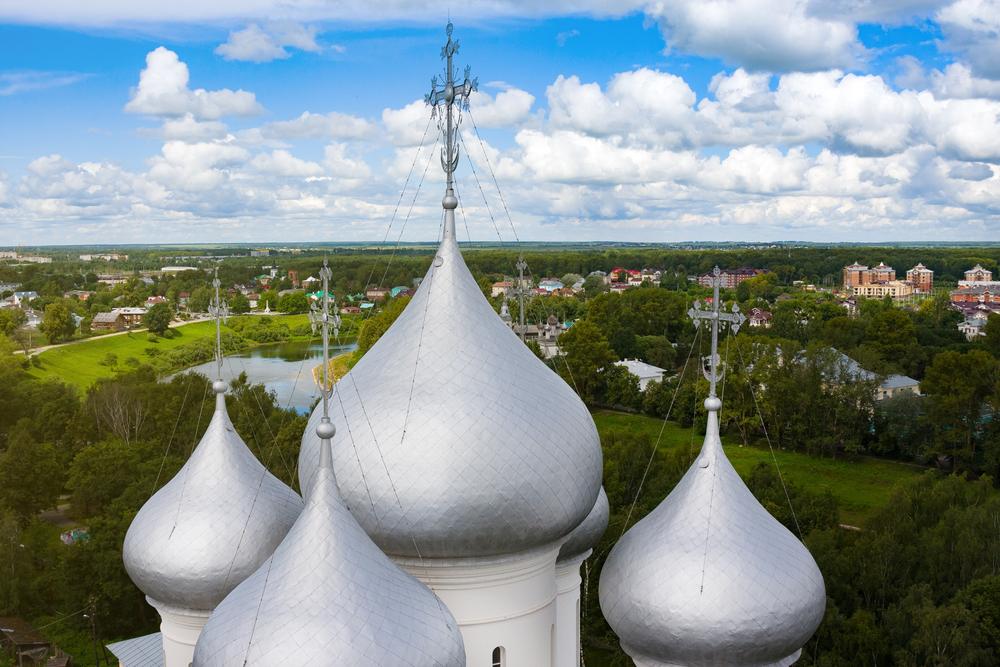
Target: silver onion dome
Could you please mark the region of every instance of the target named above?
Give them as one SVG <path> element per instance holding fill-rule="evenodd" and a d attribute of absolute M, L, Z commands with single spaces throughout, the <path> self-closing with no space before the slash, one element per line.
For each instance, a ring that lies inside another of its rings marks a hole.
<path fill-rule="evenodd" d="M 807 548 L 759 504 L 726 457 L 720 441 L 717 411 L 722 403 L 712 395 L 705 402 L 709 411 L 706 437 L 699 456 L 676 487 L 660 505 L 628 531 L 609 554 L 600 579 L 600 603 L 606 619 L 638 666 L 783 666 L 795 663 L 802 647 L 818 627 L 825 611 L 825 590 L 822 576 Z"/>
<path fill-rule="evenodd" d="M 183 609 L 211 610 L 238 584 L 258 568 L 284 537 L 301 511 L 303 504 L 299 496 L 275 477 L 254 457 L 236 431 L 226 411 L 224 382 L 215 381 L 216 407 L 210 424 L 200 442 L 179 473 L 150 498 L 139 511 L 128 529 L 123 546 L 124 563 L 129 576 L 144 593 L 155 601 Z"/>
<path fill-rule="evenodd" d="M 271 558 L 239 586 L 212 613 L 198 641 L 194 655 L 193 667 L 233 667 L 273 665 L 308 665 L 318 667 L 464 667 L 466 654 L 458 625 L 445 605 L 424 585 L 397 567 L 370 539 L 343 503 L 332 468 L 329 441 L 324 438 L 321 447 L 323 460 L 317 469 L 304 511 Z"/>
<path fill-rule="evenodd" d="M 455 196 L 445 197 L 444 238 L 417 292 L 398 319 L 347 375 L 336 384 L 330 408 L 332 421 L 347 441 L 334 450 L 334 466 L 342 495 L 361 525 L 383 550 L 391 555 L 421 557 L 460 557 L 508 554 L 556 542 L 575 528 L 592 509 L 601 483 L 602 459 L 598 434 L 588 410 L 569 386 L 534 356 L 494 312 L 464 262 L 454 235 Z M 307 493 L 314 483 L 319 440 L 313 431 L 321 413 L 317 408 L 302 443 L 299 461 L 301 486 Z"/>
<path fill-rule="evenodd" d="M 607 529 L 609 520 L 609 500 L 602 485 L 594 506 L 583 522 L 574 529 L 562 546 L 558 555 L 558 561 L 578 556 L 595 547 Z"/>

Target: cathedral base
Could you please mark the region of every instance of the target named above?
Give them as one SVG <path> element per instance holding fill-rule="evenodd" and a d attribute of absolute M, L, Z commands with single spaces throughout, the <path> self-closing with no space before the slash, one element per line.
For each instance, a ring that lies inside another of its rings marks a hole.
<path fill-rule="evenodd" d="M 439 596 L 456 618 L 463 636 L 467 658 L 467 667 L 493 667 L 497 662 L 504 667 L 523 665 L 546 667 L 554 666 L 556 643 L 556 585 L 555 566 L 559 543 L 545 548 L 499 557 L 477 557 L 452 559 L 393 557 L 396 563 L 428 586 Z"/>
<path fill-rule="evenodd" d="M 581 660 L 581 579 L 580 569 L 583 562 L 590 555 L 591 549 L 577 556 L 558 561 L 556 567 L 557 598 L 556 603 L 556 641 L 554 667 L 579 667 Z"/>
<path fill-rule="evenodd" d="M 157 611 L 162 619 L 160 624 L 164 662 L 164 667 L 189 667 L 193 659 L 194 649 L 203 628 L 211 612 L 205 611 L 182 609 L 163 604 L 147 596 L 147 600 Z"/>

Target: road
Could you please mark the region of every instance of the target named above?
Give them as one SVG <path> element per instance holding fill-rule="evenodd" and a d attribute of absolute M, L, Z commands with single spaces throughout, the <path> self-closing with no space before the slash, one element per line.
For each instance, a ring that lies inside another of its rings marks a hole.
<path fill-rule="evenodd" d="M 145 327 L 144 328 L 132 329 L 102 335 L 79 339 L 63 343 L 48 345 L 30 349 L 32 355 L 39 354 L 48 350 L 78 344 L 110 337 L 146 331 Z M 177 328 L 187 325 L 212 320 L 210 316 L 196 319 L 171 322 L 171 328 Z M 13 354 L 24 354 L 24 350 L 16 350 Z"/>

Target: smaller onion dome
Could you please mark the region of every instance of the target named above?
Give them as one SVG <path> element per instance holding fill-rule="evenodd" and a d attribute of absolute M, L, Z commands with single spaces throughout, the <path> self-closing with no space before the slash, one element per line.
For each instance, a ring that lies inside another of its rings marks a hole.
<path fill-rule="evenodd" d="M 734 667 L 784 666 L 793 664 L 824 616 L 826 599 L 822 575 L 805 546 L 759 504 L 725 456 L 719 435 L 718 413 L 721 402 L 712 395 L 704 402 L 709 411 L 706 437 L 699 456 L 666 500 L 626 533 L 611 552 L 603 568 L 599 586 L 600 603 L 606 619 L 621 641 L 622 647 L 639 665 L 703 667 L 722 665 Z"/>
<path fill-rule="evenodd" d="M 587 516 L 570 534 L 560 549 L 557 560 L 561 561 L 578 556 L 595 547 L 600 540 L 607 528 L 609 520 L 609 502 L 605 491 L 602 485 L 593 508 Z"/>
<path fill-rule="evenodd" d="M 324 419 L 318 426 L 320 462 L 302 514 L 269 560 L 239 586 L 212 613 L 198 641 L 194 655 L 193 667 L 234 667 L 270 665 L 309 665 L 315 667 L 464 667 L 466 650 L 456 620 L 436 595 L 416 579 L 402 571 L 371 540 L 342 501 L 334 474 L 330 447 L 333 425 Z"/>
<path fill-rule="evenodd" d="M 217 381 L 212 385 L 216 395 L 215 413 L 202 439 L 178 474 L 151 497 L 138 512 L 127 532 L 123 549 L 124 563 L 129 576 L 144 593 L 155 601 L 183 609 L 210 611 L 238 584 L 258 568 L 282 540 L 301 511 L 303 503 L 298 495 L 275 477 L 254 457 L 236 431 L 226 411 L 224 382 Z"/>

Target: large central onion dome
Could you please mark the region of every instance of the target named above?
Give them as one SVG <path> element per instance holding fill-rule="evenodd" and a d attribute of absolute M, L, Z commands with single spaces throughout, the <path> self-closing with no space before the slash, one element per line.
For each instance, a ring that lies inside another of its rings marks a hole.
<path fill-rule="evenodd" d="M 465 648 L 458 625 L 449 610 L 428 588 L 398 567 L 372 542 L 343 503 L 331 465 L 330 442 L 334 430 L 329 422 L 320 421 L 321 459 L 304 511 L 270 559 L 240 585 L 214 610 L 198 641 L 193 660 L 194 667 L 238 667 L 272 665 L 350 667 L 465 667 Z"/>
<path fill-rule="evenodd" d="M 606 619 L 621 640 L 622 646 L 641 667 L 787 666 L 795 662 L 802 647 L 817 628 L 825 611 L 825 590 L 822 576 L 806 547 L 760 505 L 729 462 L 720 443 L 717 411 L 722 402 L 712 395 L 705 402 L 709 410 L 707 431 L 700 455 L 669 496 L 657 508 L 625 534 L 608 557 L 600 579 L 600 603 Z"/>
<path fill-rule="evenodd" d="M 275 477 L 254 457 L 236 431 L 226 411 L 223 381 L 215 381 L 216 410 L 204 436 L 179 473 L 151 497 L 139 511 L 126 534 L 123 551 L 126 570 L 133 581 L 145 594 L 157 602 L 183 609 L 210 611 L 238 584 L 258 567 L 282 540 L 302 510 L 303 503 L 299 496 Z"/>
<path fill-rule="evenodd" d="M 347 440 L 334 450 L 334 466 L 342 494 L 361 525 L 382 549 L 391 555 L 421 557 L 459 557 L 509 554 L 552 543 L 568 535 L 588 515 L 597 498 L 602 470 L 600 443 L 593 420 L 579 397 L 508 329 L 490 306 L 463 260 L 454 234 L 454 195 L 445 197 L 444 239 L 418 291 L 399 318 L 348 374 L 336 384 L 330 417 Z M 309 492 L 316 469 L 318 439 L 310 428 L 303 440 L 299 461 L 301 486 Z M 319 418 L 318 410 L 312 417 L 313 428 Z"/>

